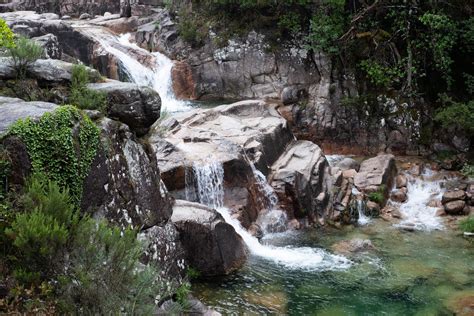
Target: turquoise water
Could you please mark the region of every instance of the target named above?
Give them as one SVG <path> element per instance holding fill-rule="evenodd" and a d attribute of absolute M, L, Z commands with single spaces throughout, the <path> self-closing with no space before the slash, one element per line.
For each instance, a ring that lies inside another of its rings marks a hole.
<path fill-rule="evenodd" d="M 290 270 L 272 262 L 256 257 L 251 257 L 245 267 L 235 274 L 223 278 L 196 282 L 193 286 L 193 294 L 207 304 L 223 314 L 279 314 L 302 315 L 453 315 L 453 311 L 457 311 L 460 315 L 474 315 L 474 240 L 465 238 L 458 232 L 449 230 L 426 232 L 406 232 L 400 231 L 381 219 L 376 219 L 368 226 L 356 228 L 350 227 L 340 230 L 326 228 L 275 236 L 264 242 L 280 246 L 291 245 L 318 247 L 331 251 L 331 246 L 338 241 L 359 238 L 371 240 L 376 249 L 352 256 L 353 266 L 343 271 L 318 271 Z"/>

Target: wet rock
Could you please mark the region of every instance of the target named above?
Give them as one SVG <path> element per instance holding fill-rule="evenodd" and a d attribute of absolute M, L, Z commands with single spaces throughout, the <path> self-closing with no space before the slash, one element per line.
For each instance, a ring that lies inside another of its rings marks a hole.
<path fill-rule="evenodd" d="M 388 189 L 392 187 L 394 179 L 397 173 L 397 169 L 395 165 L 394 155 L 380 155 L 366 160 L 361 163 L 360 170 L 354 178 L 354 185 L 360 190 L 364 192 L 371 192 L 383 189 L 384 187 L 384 200 L 381 205 L 384 206 L 388 197 Z"/>
<path fill-rule="evenodd" d="M 329 198 L 329 193 L 328 191 L 330 178 L 329 173 L 329 166 L 321 149 L 313 143 L 308 141 L 298 141 L 290 144 L 285 151 L 275 163 L 271 167 L 272 171 L 269 176 L 271 186 L 273 187 L 278 196 L 280 208 L 286 210 L 290 218 L 305 216 L 311 214 L 316 214 L 323 217 L 328 206 Z"/>
<path fill-rule="evenodd" d="M 84 13 L 80 15 L 79 18 L 80 20 L 84 20 L 91 19 L 92 17 L 91 15 L 87 13 Z"/>
<path fill-rule="evenodd" d="M 466 204 L 465 201 L 457 200 L 449 202 L 443 205 L 446 212 L 447 213 L 451 215 L 456 215 L 462 212 Z"/>
<path fill-rule="evenodd" d="M 441 207 L 443 206 L 441 201 L 439 199 L 435 198 L 433 199 L 431 199 L 427 204 L 427 206 L 432 207 Z"/>
<path fill-rule="evenodd" d="M 173 214 L 171 219 L 179 231 L 181 241 L 186 253 L 186 258 L 190 265 L 200 271 L 202 276 L 212 276 L 228 274 L 240 268 L 245 262 L 247 258 L 247 249 L 241 237 L 235 231 L 233 227 L 225 222 L 221 215 L 214 210 L 200 204 L 184 201 L 177 200 L 173 208 Z"/>
<path fill-rule="evenodd" d="M 51 34 L 47 34 L 45 35 L 33 38 L 33 40 L 37 42 L 39 45 L 43 47 L 44 53 L 44 57 L 46 58 L 57 59 L 61 59 L 62 55 L 62 50 L 58 41 L 58 39 L 55 35 Z"/>
<path fill-rule="evenodd" d="M 145 134 L 153 123 L 160 117 L 161 100 L 157 92 L 149 87 L 139 86 L 135 84 L 115 81 L 110 81 L 103 83 L 88 84 L 89 89 L 106 93 L 107 97 L 107 116 L 120 121 L 128 125 L 132 131 L 136 132 L 140 136 Z"/>
<path fill-rule="evenodd" d="M 173 66 L 171 74 L 172 78 L 172 86 L 175 96 L 179 99 L 196 99 L 195 83 L 194 80 L 191 67 L 187 63 L 183 62 L 175 62 Z"/>
<path fill-rule="evenodd" d="M 344 255 L 349 255 L 367 251 L 374 250 L 375 248 L 370 240 L 366 239 L 365 240 L 357 238 L 356 239 L 348 240 L 344 240 L 337 243 L 331 246 L 332 250 L 336 253 Z"/>
<path fill-rule="evenodd" d="M 399 175 L 395 178 L 396 188 L 400 189 L 398 188 L 406 187 L 407 185 L 407 177 L 404 175 Z"/>
<path fill-rule="evenodd" d="M 390 198 L 394 201 L 400 203 L 406 202 L 407 198 L 407 193 L 402 190 L 398 189 L 400 190 L 393 191 L 391 194 Z"/>
<path fill-rule="evenodd" d="M 26 102 L 20 99 L 4 97 L 0 97 L 0 134 L 1 134 L 7 131 L 9 127 L 19 119 L 23 119 L 27 118 L 36 119 L 40 117 L 44 114 L 48 112 L 52 112 L 59 107 L 58 105 L 51 103 L 36 101 L 30 102 Z"/>
<path fill-rule="evenodd" d="M 281 93 L 281 100 L 284 105 L 287 105 L 296 103 L 307 96 L 307 94 L 306 90 L 299 88 L 295 86 L 290 86 L 292 87 L 284 87 Z"/>
<path fill-rule="evenodd" d="M 354 178 L 356 176 L 357 172 L 355 169 L 347 169 L 349 170 L 344 170 L 342 173 L 343 177 L 346 178 Z"/>
<path fill-rule="evenodd" d="M 440 217 L 445 216 L 447 215 L 444 208 L 438 208 L 435 214 L 435 216 L 439 216 Z"/>
<path fill-rule="evenodd" d="M 468 316 L 474 314 L 474 290 L 466 290 L 464 291 L 459 291 L 452 294 L 445 302 L 446 307 L 450 310 L 453 314 L 461 316 Z"/>
<path fill-rule="evenodd" d="M 159 170 L 153 155 L 148 156 L 146 149 L 125 124 L 104 117 L 98 124 L 101 131 L 101 145 L 92 163 L 90 171 L 84 183 L 83 196 L 81 206 L 83 212 L 93 213 L 106 218 L 111 222 L 125 227 L 129 226 L 144 229 L 166 222 L 171 217 L 171 200 L 161 179 Z"/>
<path fill-rule="evenodd" d="M 452 201 L 460 200 L 464 200 L 466 197 L 466 195 L 465 191 L 461 190 L 455 190 L 453 191 L 446 191 L 443 195 L 441 200 L 443 204 L 445 204 Z"/>
<path fill-rule="evenodd" d="M 355 160 L 347 157 L 343 159 L 336 164 L 337 167 L 344 171 L 347 170 L 353 169 L 357 172 L 360 168 L 360 163 Z"/>
<path fill-rule="evenodd" d="M 471 142 L 469 138 L 465 136 L 461 135 L 455 135 L 452 139 L 452 145 L 459 151 L 463 152 L 467 152 L 469 151 Z"/>
<path fill-rule="evenodd" d="M 380 206 L 378 203 L 371 201 L 367 201 L 367 215 L 372 216 L 370 217 L 375 217 L 379 215 L 380 211 Z"/>

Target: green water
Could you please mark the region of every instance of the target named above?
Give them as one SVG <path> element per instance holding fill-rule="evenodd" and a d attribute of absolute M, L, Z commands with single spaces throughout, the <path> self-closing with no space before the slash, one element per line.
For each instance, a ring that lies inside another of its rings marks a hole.
<path fill-rule="evenodd" d="M 330 250 L 332 245 L 339 241 L 355 238 L 370 239 L 376 249 L 372 251 L 351 257 L 354 263 L 352 267 L 343 271 L 329 271 L 315 272 L 287 269 L 261 258 L 251 257 L 245 267 L 237 273 L 224 278 L 198 282 L 193 285 L 193 294 L 205 303 L 223 314 L 279 314 L 302 315 L 453 315 L 453 310 L 460 311 L 459 315 L 473 315 L 474 309 L 474 241 L 463 237 L 460 233 L 451 231 L 417 232 L 402 232 L 381 220 L 375 220 L 371 225 L 358 228 L 314 230 L 273 239 L 269 242 L 278 245 L 293 245 L 318 247 Z"/>

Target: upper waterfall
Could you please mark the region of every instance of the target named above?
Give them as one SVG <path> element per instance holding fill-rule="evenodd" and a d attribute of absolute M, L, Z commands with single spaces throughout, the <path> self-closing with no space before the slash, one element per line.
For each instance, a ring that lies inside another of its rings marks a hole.
<path fill-rule="evenodd" d="M 117 58 L 120 63 L 122 69 L 130 80 L 139 85 L 143 85 L 151 87 L 159 93 L 162 104 L 162 111 L 171 112 L 178 112 L 188 110 L 189 106 L 188 102 L 177 99 L 174 94 L 172 86 L 172 75 L 173 61 L 166 56 L 158 52 L 151 53 L 132 42 L 131 37 L 129 33 L 118 36 L 101 29 L 83 29 L 88 36 L 93 37 L 96 41 L 100 43 L 100 48 Z"/>

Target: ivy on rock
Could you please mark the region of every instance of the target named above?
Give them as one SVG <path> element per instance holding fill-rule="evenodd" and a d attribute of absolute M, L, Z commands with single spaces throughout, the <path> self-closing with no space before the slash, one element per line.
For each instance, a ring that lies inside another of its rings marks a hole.
<path fill-rule="evenodd" d="M 45 173 L 50 179 L 55 181 L 62 187 L 68 187 L 74 203 L 79 204 L 82 196 L 83 182 L 89 171 L 99 143 L 99 137 L 100 131 L 88 117 L 75 107 L 66 105 L 51 113 L 46 113 L 38 120 L 27 119 L 16 122 L 10 129 L 10 134 L 18 136 L 26 145 L 32 164 L 33 172 Z"/>

